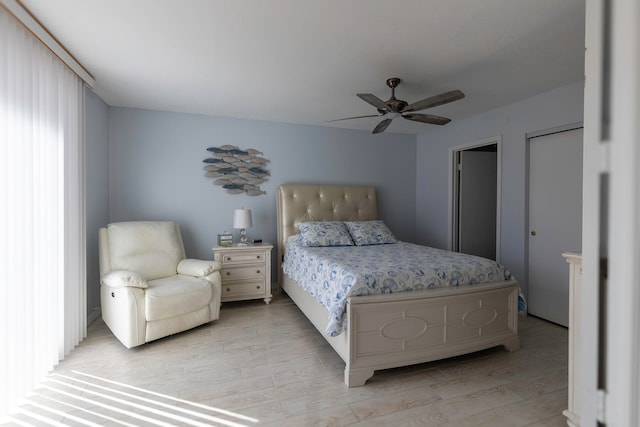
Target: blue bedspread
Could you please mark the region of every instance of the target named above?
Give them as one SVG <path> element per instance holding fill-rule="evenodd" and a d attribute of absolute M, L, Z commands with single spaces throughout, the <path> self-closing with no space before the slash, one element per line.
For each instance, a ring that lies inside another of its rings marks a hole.
<path fill-rule="evenodd" d="M 511 280 L 512 276 L 510 272 L 494 261 L 479 257 L 404 242 L 369 246 L 315 247 L 303 247 L 300 234 L 290 237 L 286 245 L 285 258 L 283 266 L 284 273 L 297 282 L 321 304 L 327 308 L 329 313 L 329 321 L 326 331 L 330 336 L 337 336 L 344 331 L 346 319 L 345 308 L 348 297 L 396 292 L 416 291 L 432 288 L 497 281 Z"/>

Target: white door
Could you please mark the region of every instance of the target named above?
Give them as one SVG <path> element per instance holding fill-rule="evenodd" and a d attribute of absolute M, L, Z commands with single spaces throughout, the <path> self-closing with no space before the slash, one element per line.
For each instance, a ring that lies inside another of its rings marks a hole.
<path fill-rule="evenodd" d="M 496 187 L 497 153 L 467 150 L 460 153 L 460 162 L 459 217 L 458 248 L 459 252 L 480 256 L 495 260 L 496 256 L 496 203 L 497 191 Z"/>
<path fill-rule="evenodd" d="M 568 327 L 569 291 L 569 271 L 565 260 L 562 256 L 562 252 L 581 252 L 582 202 L 582 128 L 529 139 L 529 228 L 528 247 L 529 251 L 528 278 L 528 313 Z"/>

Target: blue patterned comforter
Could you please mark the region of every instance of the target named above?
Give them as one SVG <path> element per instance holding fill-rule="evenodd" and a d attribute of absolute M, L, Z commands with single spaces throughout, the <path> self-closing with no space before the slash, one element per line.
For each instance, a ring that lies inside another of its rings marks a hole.
<path fill-rule="evenodd" d="M 300 235 L 293 235 L 287 241 L 283 269 L 284 273 L 297 282 L 321 304 L 327 308 L 329 313 L 329 321 L 326 331 L 330 336 L 337 336 L 344 331 L 346 320 L 345 308 L 348 297 L 397 292 L 415 291 L 433 288 L 513 279 L 511 273 L 499 264 L 494 261 L 483 258 L 409 243 L 402 243 L 365 246 L 318 247 L 303 247 Z"/>

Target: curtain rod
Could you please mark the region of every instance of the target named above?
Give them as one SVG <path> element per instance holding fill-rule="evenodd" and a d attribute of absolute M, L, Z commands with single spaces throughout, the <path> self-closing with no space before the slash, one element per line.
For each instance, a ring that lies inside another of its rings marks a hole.
<path fill-rule="evenodd" d="M 93 88 L 95 84 L 95 79 L 71 54 L 63 45 L 56 40 L 53 36 L 22 4 L 19 0 L 0 0 L 0 5 L 40 41 L 89 87 Z"/>

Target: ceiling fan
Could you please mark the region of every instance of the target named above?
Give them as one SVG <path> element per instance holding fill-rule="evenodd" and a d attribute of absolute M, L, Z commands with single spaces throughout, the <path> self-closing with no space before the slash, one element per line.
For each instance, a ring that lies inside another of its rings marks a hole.
<path fill-rule="evenodd" d="M 420 100 L 411 104 L 408 103 L 395 97 L 395 89 L 401 81 L 401 78 L 393 77 L 386 80 L 386 84 L 392 91 L 390 100 L 384 101 L 372 94 L 364 93 L 357 94 L 358 97 L 376 108 L 380 114 L 350 117 L 328 121 L 331 122 L 371 117 L 382 117 L 383 119 L 374 129 L 372 133 L 374 134 L 383 132 L 391 123 L 393 119 L 400 117 L 409 120 L 426 123 L 440 125 L 444 125 L 451 121 L 449 118 L 426 114 L 416 114 L 414 112 L 434 107 L 455 101 L 464 98 L 465 94 L 459 90 L 454 90 Z"/>

